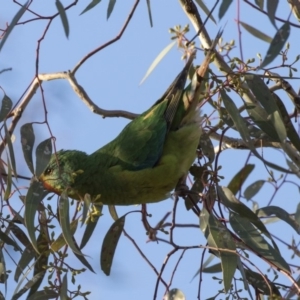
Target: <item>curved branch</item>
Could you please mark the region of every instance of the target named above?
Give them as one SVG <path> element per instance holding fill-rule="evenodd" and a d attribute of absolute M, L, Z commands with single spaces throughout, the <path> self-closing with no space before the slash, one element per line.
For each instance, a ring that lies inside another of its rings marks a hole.
<path fill-rule="evenodd" d="M 106 43 L 97 48 L 86 55 L 74 68 L 71 72 L 74 75 L 84 62 L 94 55 L 95 54 L 103 49 L 117 41 L 121 38 L 127 27 L 138 5 L 140 1 L 141 0 L 136 0 L 136 1 L 130 13 L 129 14 L 127 19 L 123 27 L 120 32 L 117 36 Z"/>

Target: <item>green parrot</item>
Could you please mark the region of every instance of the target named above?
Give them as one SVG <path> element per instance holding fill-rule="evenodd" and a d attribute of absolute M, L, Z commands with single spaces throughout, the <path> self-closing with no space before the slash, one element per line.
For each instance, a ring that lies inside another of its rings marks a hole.
<path fill-rule="evenodd" d="M 49 163 L 45 170 L 39 178 L 45 188 L 59 195 L 65 191 L 69 197 L 78 200 L 84 199 L 85 194 L 89 194 L 92 200 L 110 205 L 128 205 L 157 202 L 170 197 L 170 193 L 182 177 L 186 175 L 195 158 L 200 135 L 201 135 L 200 116 L 197 99 L 194 95 L 197 88 L 201 83 L 202 77 L 196 72 L 190 85 L 185 90 L 185 85 L 189 70 L 194 57 L 194 52 L 189 58 L 185 66 L 161 98 L 147 110 L 128 124 L 116 138 L 100 149 L 89 155 L 83 152 L 75 150 L 62 150 L 52 155 Z M 209 64 L 210 56 L 208 54 L 201 68 L 203 75 Z"/>

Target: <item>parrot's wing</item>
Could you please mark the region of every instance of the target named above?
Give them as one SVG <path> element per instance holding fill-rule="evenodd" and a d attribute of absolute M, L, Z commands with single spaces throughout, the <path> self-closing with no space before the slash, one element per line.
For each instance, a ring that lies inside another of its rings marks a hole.
<path fill-rule="evenodd" d="M 118 136 L 112 141 L 91 155 L 99 154 L 106 157 L 105 166 L 112 167 L 117 165 L 129 170 L 137 170 L 152 167 L 157 163 L 162 153 L 166 135 L 170 128 L 183 93 L 189 69 L 195 55 L 191 55 L 186 65 L 165 93 L 152 107 L 128 124 Z"/>

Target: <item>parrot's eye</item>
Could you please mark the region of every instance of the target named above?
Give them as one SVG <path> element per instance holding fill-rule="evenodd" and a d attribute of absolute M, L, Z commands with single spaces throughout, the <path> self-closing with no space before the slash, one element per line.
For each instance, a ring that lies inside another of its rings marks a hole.
<path fill-rule="evenodd" d="M 44 171 L 44 175 L 51 175 L 53 171 L 53 169 L 49 167 Z"/>

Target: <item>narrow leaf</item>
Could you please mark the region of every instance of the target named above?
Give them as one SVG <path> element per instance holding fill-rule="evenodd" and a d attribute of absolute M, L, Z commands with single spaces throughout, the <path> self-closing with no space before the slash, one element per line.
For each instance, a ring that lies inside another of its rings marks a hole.
<path fill-rule="evenodd" d="M 222 265 L 221 263 L 217 263 L 217 264 L 207 267 L 203 268 L 203 270 L 202 271 L 206 273 L 217 273 L 222 272 Z"/>
<path fill-rule="evenodd" d="M 66 242 L 73 252 L 79 255 L 83 255 L 79 249 L 76 246 L 73 240 L 73 237 L 72 232 L 70 227 L 69 212 L 69 200 L 65 192 L 63 192 L 60 197 L 59 202 L 59 216 L 62 233 Z"/>
<path fill-rule="evenodd" d="M 53 250 L 51 251 L 58 252 L 66 243 L 66 242 L 64 238 L 63 234 L 60 234 L 56 240 L 52 243 L 50 247 Z M 71 234 L 74 235 L 76 231 L 78 223 L 78 219 L 76 219 L 71 222 L 70 227 Z"/>
<path fill-rule="evenodd" d="M 252 271 L 253 270 L 248 269 L 244 269 L 248 282 L 253 286 L 254 290 L 261 291 L 262 291 L 264 295 L 272 295 L 272 299 L 273 298 L 279 298 L 275 296 L 278 295 L 280 300 L 281 298 L 282 300 L 281 295 L 278 289 L 274 283 L 267 278 L 269 277 L 265 276 L 264 277 L 260 274 Z M 267 280 L 268 284 L 267 286 L 266 282 Z M 285 298 L 288 299 L 292 299 L 290 298 Z"/>
<path fill-rule="evenodd" d="M 248 200 L 252 199 L 260 190 L 266 181 L 264 180 L 258 180 L 248 186 L 244 192 L 244 197 Z"/>
<path fill-rule="evenodd" d="M 276 206 L 267 206 L 269 207 L 265 207 L 261 208 L 258 210 L 256 212 L 259 217 L 263 216 L 267 216 L 274 215 L 278 218 L 282 220 L 288 224 L 299 234 L 300 234 L 300 223 L 297 222 L 290 214 L 280 207 Z"/>
<path fill-rule="evenodd" d="M 38 291 L 33 295 L 26 299 L 28 300 L 42 300 L 53 299 L 59 297 L 58 293 L 52 290 L 41 290 L 43 291 Z"/>
<path fill-rule="evenodd" d="M 148 13 L 150 24 L 151 27 L 153 27 L 152 15 L 151 10 L 150 0 L 146 0 Z"/>
<path fill-rule="evenodd" d="M 279 1 L 277 0 L 267 0 L 267 8 L 268 16 L 273 26 L 277 29 L 276 23 L 275 20 L 275 16 Z"/>
<path fill-rule="evenodd" d="M 19 279 L 19 278 L 22 273 L 25 273 L 25 269 L 28 268 L 30 262 L 35 258 L 36 254 L 31 244 L 24 249 L 24 250 L 18 263 L 17 267 L 15 271 L 14 279 L 17 283 Z"/>
<path fill-rule="evenodd" d="M 174 41 L 171 43 L 162 50 L 155 59 L 150 66 L 142 80 L 141 79 L 140 86 L 152 72 L 159 63 L 163 58 L 172 48 L 176 43 L 176 41 Z"/>
<path fill-rule="evenodd" d="M 208 159 L 208 161 L 203 165 L 204 167 L 212 164 L 215 158 L 215 154 L 213 144 L 210 138 L 209 139 L 209 135 L 204 132 L 203 131 L 200 137 L 199 144 L 201 148 L 203 153 Z"/>
<path fill-rule="evenodd" d="M 5 285 L 5 296 L 7 293 L 7 280 L 8 276 L 6 270 L 6 264 L 4 256 L 2 250 L 2 246 L 0 249 L 0 256 L 1 272 L 2 270 L 1 275 L 1 283 L 4 283 Z"/>
<path fill-rule="evenodd" d="M 0 231 L 0 237 L 1 241 L 2 241 L 6 244 L 11 246 L 15 248 L 14 249 L 15 251 L 19 251 L 22 252 L 22 250 L 18 244 L 13 240 L 5 233 L 1 230 Z"/>
<path fill-rule="evenodd" d="M 114 205 L 110 205 L 108 206 L 110 214 L 114 221 L 117 221 L 119 219 L 116 209 Z"/>
<path fill-rule="evenodd" d="M 268 43 L 270 43 L 272 42 L 272 38 L 271 37 L 267 35 L 263 32 L 248 24 L 241 21 L 239 22 L 243 27 L 243 28 L 247 30 L 249 33 L 258 38 Z"/>
<path fill-rule="evenodd" d="M 290 269 L 287 263 L 277 250 L 267 243 L 267 242 L 254 226 L 246 219 L 234 213 L 230 212 L 230 224 L 234 231 L 237 233 L 247 246 L 263 257 L 265 259 L 281 270 L 283 270 L 290 274 Z"/>
<path fill-rule="evenodd" d="M 75 251 L 74 254 L 81 263 L 88 268 L 91 272 L 95 273 L 95 272 L 92 267 L 89 263 L 85 258 L 83 255 L 78 255 Z M 77 248 L 77 243 L 76 246 Z"/>
<path fill-rule="evenodd" d="M 36 149 L 36 167 L 35 174 L 38 178 L 40 176 L 47 166 L 50 160 L 52 152 L 52 142 L 51 138 L 49 138 L 39 144 Z"/>
<path fill-rule="evenodd" d="M 2 122 L 5 118 L 6 120 L 7 115 L 11 110 L 13 104 L 11 99 L 5 94 L 2 100 L 2 102 L 0 112 L 0 122 Z"/>
<path fill-rule="evenodd" d="M 264 4 L 264 0 L 255 0 L 255 2 L 260 9 L 263 10 Z"/>
<path fill-rule="evenodd" d="M 37 252 L 38 253 L 37 243 L 36 241 L 34 221 L 36 212 L 38 207 L 40 203 L 48 192 L 44 191 L 43 187 L 40 182 L 34 181 L 33 181 L 30 186 L 27 193 L 25 200 L 25 209 L 24 218 L 25 224 L 27 228 L 29 237 L 32 244 L 34 248 Z"/>
<path fill-rule="evenodd" d="M 108 20 L 114 8 L 116 1 L 117 0 L 109 0 L 109 2 L 107 10 L 107 20 Z"/>
<path fill-rule="evenodd" d="M 295 214 L 295 218 L 296 222 L 300 224 L 300 203 L 298 203 Z"/>
<path fill-rule="evenodd" d="M 102 1 L 100 0 L 92 0 L 88 5 L 81 13 L 80 15 L 81 15 L 83 14 L 97 5 Z"/>
<path fill-rule="evenodd" d="M 86 226 L 86 228 L 84 232 L 80 246 L 80 249 L 83 249 L 89 240 L 92 235 L 100 217 L 95 217 L 93 221 L 90 220 Z M 101 209 L 102 211 L 102 208 Z"/>
<path fill-rule="evenodd" d="M 237 265 L 237 256 L 235 252 L 236 250 L 235 243 L 230 233 L 224 225 L 211 214 L 210 214 L 208 223 L 210 232 L 215 243 L 220 250 L 219 252 L 221 260 L 222 269 L 223 275 L 223 281 L 225 292 L 226 294 L 230 290 L 232 281 Z M 221 249 L 231 250 L 232 252 L 226 251 Z"/>
<path fill-rule="evenodd" d="M 233 194 L 236 195 L 239 190 L 241 190 L 241 188 L 243 184 L 246 180 L 250 174 L 253 170 L 255 166 L 256 165 L 251 164 L 247 164 L 249 165 L 244 166 L 232 179 L 228 185 L 228 189 L 230 189 Z"/>
<path fill-rule="evenodd" d="M 24 158 L 26 162 L 28 167 L 32 174 L 34 174 L 34 169 L 32 156 L 33 146 L 35 141 L 35 137 L 32 125 L 31 123 L 27 123 L 23 125 L 20 130 L 21 138 L 21 142 Z"/>
<path fill-rule="evenodd" d="M 223 16 L 224 16 L 227 11 L 233 0 L 223 0 L 220 6 L 219 13 L 219 19 L 221 20 Z"/>
<path fill-rule="evenodd" d="M 17 176 L 17 174 L 15 158 L 14 152 L 12 144 L 12 139 L 10 134 L 8 130 L 5 121 L 4 123 L 4 127 L 6 140 L 9 152 L 10 160 L 13 171 L 15 176 Z"/>
<path fill-rule="evenodd" d="M 106 234 L 103 241 L 101 252 L 100 260 L 101 264 L 101 268 L 106 275 L 109 276 L 113 260 L 114 255 L 119 239 L 124 227 L 125 221 L 125 216 L 123 216 L 115 221 L 110 228 Z"/>
<path fill-rule="evenodd" d="M 65 33 L 65 34 L 68 39 L 69 35 L 69 25 L 67 17 L 66 12 L 62 4 L 59 0 L 55 0 L 57 1 L 55 3 L 61 19 Z"/>
<path fill-rule="evenodd" d="M 69 298 L 67 292 L 68 294 L 68 288 L 67 273 L 63 276 L 62 282 L 60 288 L 60 299 L 63 300 L 68 300 Z"/>
<path fill-rule="evenodd" d="M 252 92 L 256 98 L 261 104 L 264 108 L 274 127 L 278 136 L 280 142 L 284 142 L 287 136 L 286 129 L 274 97 L 267 86 L 261 78 L 254 74 L 249 75 L 245 75 L 246 81 Z"/>
<path fill-rule="evenodd" d="M 7 155 L 7 169 L 6 186 L 4 196 L 4 200 L 8 200 L 11 194 L 12 178 L 12 169 L 10 161 Z"/>
<path fill-rule="evenodd" d="M 202 0 L 196 0 L 196 2 L 208 17 L 209 13 L 210 15 L 210 11 Z M 216 25 L 216 20 L 214 18 L 212 14 L 211 13 L 210 18 Z"/>
<path fill-rule="evenodd" d="M 290 173 L 289 170 L 285 169 L 278 165 L 273 164 L 273 163 L 266 160 L 258 153 L 253 145 L 252 141 L 249 134 L 249 131 L 244 122 L 244 119 L 241 117 L 239 112 L 236 106 L 233 101 L 227 94 L 225 91 L 221 91 L 220 93 L 225 106 L 233 121 L 241 136 L 246 144 L 255 156 L 257 157 L 270 167 L 285 173 Z"/>
<path fill-rule="evenodd" d="M 273 242 L 273 246 L 277 249 L 278 249 L 277 245 L 276 245 L 267 229 L 258 216 L 249 208 L 237 199 L 228 188 L 218 186 L 217 188 L 218 194 L 221 199 L 223 204 L 228 208 L 235 212 L 240 216 L 247 219 L 252 223 L 263 233 Z"/>
<path fill-rule="evenodd" d="M 35 275 L 35 276 L 24 285 L 24 287 L 17 292 L 15 292 L 12 298 L 12 300 L 16 300 L 17 299 L 29 290 L 39 279 L 43 277 L 45 272 L 44 271 L 40 273 Z M 36 299 L 33 297 L 34 298 L 30 298 L 35 295 L 30 295 L 32 296 L 26 299 Z"/>
<path fill-rule="evenodd" d="M 7 39 L 14 27 L 20 19 L 25 12 L 27 8 L 28 2 L 30 1 L 27 1 L 20 9 L 14 17 L 11 22 L 7 29 L 5 34 L 2 38 L 0 44 L 0 52 L 2 48 Z"/>
<path fill-rule="evenodd" d="M 264 68 L 265 67 L 269 64 L 276 58 L 278 57 L 278 55 L 282 49 L 288 39 L 290 32 L 290 26 L 288 22 L 287 22 L 282 25 L 282 26 L 276 33 L 271 43 L 264 59 L 260 67 L 260 68 Z M 268 0 L 271 1 L 276 1 L 274 0 Z"/>

